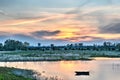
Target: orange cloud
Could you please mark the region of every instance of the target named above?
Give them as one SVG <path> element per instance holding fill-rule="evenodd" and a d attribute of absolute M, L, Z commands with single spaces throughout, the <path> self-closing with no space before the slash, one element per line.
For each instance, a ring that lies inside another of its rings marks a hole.
<path fill-rule="evenodd" d="M 106 8 L 102 7 L 100 8 L 95 8 L 91 10 L 86 10 L 88 9 L 82 10 L 81 9 L 81 13 L 74 13 L 70 14 L 64 13 L 46 12 L 42 12 L 40 15 L 44 17 L 37 16 L 39 17 L 27 18 L 22 18 L 5 20 L 0 22 L 0 31 L 3 31 L 15 34 L 25 34 L 33 37 L 39 39 L 41 39 L 41 37 L 34 37 L 36 36 L 31 35 L 31 32 L 42 31 L 54 31 L 58 30 L 61 32 L 55 35 L 47 36 L 42 37 L 44 39 L 59 40 L 76 41 L 88 41 L 98 39 L 118 39 L 120 35 L 119 33 L 117 34 L 112 34 L 114 36 L 111 36 L 111 34 L 104 34 L 100 33 L 99 30 L 101 26 L 108 24 L 115 19 L 120 19 L 118 16 L 120 15 L 116 13 L 112 13 L 110 17 L 110 12 L 105 14 L 109 14 L 109 15 L 104 17 L 104 15 L 102 13 L 100 16 L 96 16 L 96 15 L 92 13 L 96 12 L 94 13 L 101 11 L 101 10 L 103 11 L 108 10 L 105 12 L 109 12 L 110 9 L 114 9 L 110 7 Z M 119 8 L 118 8 L 114 10 L 119 10 Z M 105 20 L 104 20 L 103 18 L 105 18 Z M 118 15 L 113 15 L 116 14 Z M 103 21 L 105 21 L 106 20 L 106 22 Z M 102 14 L 102 17 L 101 16 Z M 104 23 L 101 23 L 102 22 Z"/>

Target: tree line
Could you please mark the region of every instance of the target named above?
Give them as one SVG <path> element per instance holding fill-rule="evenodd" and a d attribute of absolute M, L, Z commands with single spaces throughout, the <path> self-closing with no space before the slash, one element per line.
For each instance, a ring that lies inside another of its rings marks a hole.
<path fill-rule="evenodd" d="M 116 43 L 116 45 L 114 42 L 114 44 L 110 42 L 104 42 L 103 45 L 97 45 L 93 44 L 92 46 L 84 46 L 83 43 L 69 44 L 68 44 L 65 46 L 56 46 L 53 44 L 52 44 L 49 46 L 41 46 L 41 43 L 38 43 L 38 46 L 30 46 L 30 43 L 26 42 L 23 42 L 16 40 L 9 39 L 7 40 L 3 43 L 0 43 L 0 51 L 8 51 L 23 50 L 92 50 L 103 51 L 103 50 L 107 51 L 105 50 L 110 51 L 120 51 L 120 43 Z"/>
<path fill-rule="evenodd" d="M 5 41 L 4 44 L 0 43 L 0 51 L 9 51 L 22 50 L 27 50 L 27 48 L 29 45 L 29 43 L 27 42 L 20 42 L 22 41 L 8 39 L 8 40 Z"/>

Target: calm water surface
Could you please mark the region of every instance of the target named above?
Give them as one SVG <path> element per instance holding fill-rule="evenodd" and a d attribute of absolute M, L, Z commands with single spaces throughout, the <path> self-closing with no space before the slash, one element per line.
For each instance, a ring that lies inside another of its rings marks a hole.
<path fill-rule="evenodd" d="M 97 59 L 99 60 L 87 61 L 66 61 L 50 62 L 0 62 L 0 66 L 13 67 L 24 69 L 30 69 L 38 72 L 39 73 L 44 73 L 41 75 L 53 76 L 57 76 L 63 79 L 64 80 L 120 80 L 120 60 L 118 59 L 111 59 L 113 60 L 103 59 L 105 60 Z M 89 71 L 90 73 L 90 75 L 88 76 L 75 76 L 75 71 Z"/>

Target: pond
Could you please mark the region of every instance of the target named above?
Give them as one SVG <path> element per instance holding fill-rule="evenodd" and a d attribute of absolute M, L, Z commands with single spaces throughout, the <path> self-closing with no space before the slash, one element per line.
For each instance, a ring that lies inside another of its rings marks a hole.
<path fill-rule="evenodd" d="M 42 73 L 42 75 L 50 77 L 51 76 L 56 76 L 63 79 L 64 80 L 115 80 L 113 79 L 117 80 L 120 80 L 120 60 L 118 59 L 96 59 L 98 60 L 86 61 L 63 61 L 49 62 L 45 61 L 41 62 L 42 61 L 34 62 L 0 62 L 0 66 L 8 67 L 12 67 L 24 69 L 28 69 L 33 70 L 39 73 Z M 76 71 L 81 72 L 89 72 L 89 75 L 84 75 L 76 76 L 75 73 Z"/>

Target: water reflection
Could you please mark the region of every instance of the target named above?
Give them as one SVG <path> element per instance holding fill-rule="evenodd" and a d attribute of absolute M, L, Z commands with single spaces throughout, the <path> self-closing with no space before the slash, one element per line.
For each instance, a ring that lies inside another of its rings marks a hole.
<path fill-rule="evenodd" d="M 97 60 L 93 61 L 67 61 L 51 62 L 0 62 L 0 66 L 13 67 L 24 69 L 30 69 L 35 71 L 39 73 L 41 74 L 39 75 L 48 76 L 56 76 L 62 78 L 64 79 L 62 80 L 115 80 L 113 79 L 117 80 L 120 80 L 120 75 L 119 77 L 120 71 L 120 64 L 119 60 Z M 88 76 L 75 76 L 75 71 L 90 71 L 90 75 Z"/>

